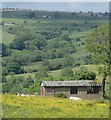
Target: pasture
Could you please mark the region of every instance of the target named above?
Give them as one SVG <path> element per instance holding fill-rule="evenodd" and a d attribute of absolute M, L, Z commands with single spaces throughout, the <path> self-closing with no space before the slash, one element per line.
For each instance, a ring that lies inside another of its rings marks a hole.
<path fill-rule="evenodd" d="M 14 40 L 15 36 L 3 30 L 2 31 L 2 39 L 4 40 L 1 42 L 5 44 L 8 45 Z M 0 32 L 1 32 L 1 31 L 0 30 Z"/>
<path fill-rule="evenodd" d="M 33 96 L 25 97 L 8 94 L 3 94 L 2 99 L 2 105 L 3 103 L 2 109 L 3 107 L 2 116 L 4 118 L 109 118 L 109 105 L 108 101 L 99 100 L 93 101 L 79 100 L 81 101 L 75 101 L 64 98 L 43 97 L 41 96 Z"/>
<path fill-rule="evenodd" d="M 19 74 L 14 76 L 19 76 L 28 77 L 30 75 L 32 78 L 36 78 L 34 76 L 36 75 L 34 73 L 30 73 L 31 70 L 38 70 L 40 66 L 41 63 L 39 62 L 37 63 L 33 63 L 33 64 L 28 66 L 28 65 L 23 68 L 28 71 L 29 71 L 29 73 Z M 97 67 L 99 66 L 92 64 L 94 65 L 82 65 L 85 66 L 88 70 L 89 71 L 94 71 L 97 75 L 96 79 L 100 81 L 102 80 L 102 76 L 98 74 Z M 62 69 L 58 69 L 60 70 L 54 70 L 49 72 L 48 74 L 54 77 L 60 77 L 60 74 Z M 73 67 L 73 71 L 77 71 L 80 67 Z M 11 76 L 9 75 L 6 77 L 8 78 Z M 52 62 L 52 61 L 51 60 L 51 62 Z M 101 66 L 102 66 L 102 65 L 101 64 Z M 108 81 L 108 78 L 107 79 Z"/>

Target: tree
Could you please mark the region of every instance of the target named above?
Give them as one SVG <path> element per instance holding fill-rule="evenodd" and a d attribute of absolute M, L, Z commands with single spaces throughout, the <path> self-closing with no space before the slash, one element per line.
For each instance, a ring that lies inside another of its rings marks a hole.
<path fill-rule="evenodd" d="M 50 70 L 51 64 L 50 66 L 50 62 L 46 59 L 45 59 L 42 64 L 42 66 L 43 66 L 47 69 L 45 70 Z"/>
<path fill-rule="evenodd" d="M 93 29 L 88 35 L 86 40 L 86 44 L 87 48 L 91 53 L 92 51 L 93 59 L 96 63 L 101 63 L 103 64 L 105 69 L 104 71 L 103 80 L 102 78 L 103 88 L 103 97 L 105 97 L 106 96 L 105 91 L 105 83 L 107 75 L 111 72 L 109 69 L 111 68 L 108 66 L 111 66 L 111 57 L 110 59 L 111 55 L 110 56 L 111 52 L 111 41 L 109 39 L 109 24 L 106 24 L 98 28 Z"/>
<path fill-rule="evenodd" d="M 7 81 L 3 83 L 3 91 L 2 89 L 3 93 L 6 92 L 10 93 L 8 92 L 13 93 L 21 92 L 22 88 L 23 90 L 22 82 L 23 78 L 21 77 L 16 77 L 18 76 L 14 77 L 16 76 L 12 76 L 8 79 L 10 80 L 7 80 Z"/>
<path fill-rule="evenodd" d="M 92 56 L 91 54 L 85 56 L 84 55 L 83 60 L 86 65 L 88 64 L 92 64 L 93 63 Z"/>
<path fill-rule="evenodd" d="M 72 68 L 68 67 L 64 68 L 61 72 L 61 76 L 68 77 L 73 77 L 73 72 Z"/>
<path fill-rule="evenodd" d="M 62 64 L 58 61 L 58 62 L 51 63 L 50 66 L 50 71 L 53 70 L 57 70 L 62 68 Z"/>
<path fill-rule="evenodd" d="M 87 71 L 89 72 L 83 72 L 77 71 L 79 72 L 75 73 L 75 77 L 74 75 L 75 79 L 82 80 L 95 80 L 96 76 L 96 73 L 92 72 Z"/>
<path fill-rule="evenodd" d="M 2 69 L 2 76 L 4 76 L 8 75 L 8 71 L 4 66 Z"/>
<path fill-rule="evenodd" d="M 63 66 L 66 67 L 72 66 L 75 62 L 74 58 L 70 55 L 68 55 L 64 57 L 63 62 Z"/>
<path fill-rule="evenodd" d="M 80 69 L 76 71 L 75 70 L 74 78 L 80 80 L 95 80 L 96 76 L 96 73 L 92 72 L 89 72 L 87 68 L 83 66 L 81 67 L 80 68 Z"/>
<path fill-rule="evenodd" d="M 57 11 L 55 12 L 54 13 L 54 18 L 58 18 L 59 14 L 59 12 Z"/>
<path fill-rule="evenodd" d="M 71 42 L 71 38 L 67 35 L 69 34 L 64 34 L 66 35 L 61 35 L 60 39 L 64 41 L 66 41 Z"/>
<path fill-rule="evenodd" d="M 10 48 L 14 49 L 21 50 L 25 49 L 25 45 L 24 41 L 19 38 L 17 39 L 15 39 L 10 45 L 9 44 Z"/>
<path fill-rule="evenodd" d="M 47 70 L 45 67 L 41 66 L 41 67 L 35 75 L 35 78 L 39 79 L 43 78 L 48 77 Z"/>
<path fill-rule="evenodd" d="M 2 76 L 2 82 L 6 82 L 7 81 L 5 76 L 3 74 Z"/>
<path fill-rule="evenodd" d="M 30 86 L 34 85 L 34 80 L 30 77 L 32 76 L 28 76 L 22 83 L 24 88 L 28 88 Z"/>
<path fill-rule="evenodd" d="M 10 55 L 10 53 L 8 49 L 6 48 L 8 48 L 4 43 L 0 43 L 0 52 L 2 52 L 2 57 Z"/>
<path fill-rule="evenodd" d="M 69 43 L 65 45 L 64 48 L 66 52 L 71 54 L 76 52 L 77 51 L 75 47 L 75 46 L 70 43 Z"/>
<path fill-rule="evenodd" d="M 8 63 L 6 67 L 8 71 L 9 72 L 13 72 L 17 74 L 22 73 L 24 72 L 23 68 L 21 68 L 19 64 L 15 62 L 10 62 L 12 63 Z"/>
<path fill-rule="evenodd" d="M 56 57 L 56 53 L 55 55 L 56 50 L 51 50 L 47 53 L 49 54 L 49 59 L 55 59 Z"/>
<path fill-rule="evenodd" d="M 28 17 L 32 19 L 33 18 L 35 18 L 35 12 L 30 12 L 28 15 Z"/>
<path fill-rule="evenodd" d="M 76 41 L 80 41 L 82 40 L 78 37 L 77 36 Z"/>

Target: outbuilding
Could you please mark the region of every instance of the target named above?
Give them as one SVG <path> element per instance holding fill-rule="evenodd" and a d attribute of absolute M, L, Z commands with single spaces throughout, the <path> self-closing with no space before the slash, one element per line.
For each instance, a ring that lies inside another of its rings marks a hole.
<path fill-rule="evenodd" d="M 78 97 L 82 99 L 98 99 L 102 98 L 102 82 L 98 82 L 94 80 L 74 80 L 72 81 L 42 81 L 41 86 L 41 95 L 44 96 L 54 96 L 58 93 L 62 93 L 66 95 L 68 97 Z"/>

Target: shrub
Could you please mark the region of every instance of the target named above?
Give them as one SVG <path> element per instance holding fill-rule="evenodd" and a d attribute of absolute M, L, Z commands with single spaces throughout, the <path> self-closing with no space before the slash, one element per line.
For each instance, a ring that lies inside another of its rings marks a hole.
<path fill-rule="evenodd" d="M 80 41 L 82 40 L 78 37 L 77 36 L 76 41 Z"/>
<path fill-rule="evenodd" d="M 9 73 L 7 69 L 3 67 L 2 70 L 2 75 L 5 76 L 9 74 L 7 73 Z"/>
<path fill-rule="evenodd" d="M 19 39 L 15 39 L 12 43 L 10 43 L 9 47 L 12 49 L 22 50 L 25 49 L 25 45 L 24 41 L 20 38 L 17 38 Z"/>
<path fill-rule="evenodd" d="M 36 79 L 40 79 L 43 78 L 48 77 L 47 70 L 46 68 L 41 66 L 41 67 L 37 72 L 36 74 L 35 72 L 35 77 Z"/>
<path fill-rule="evenodd" d="M 73 76 L 73 72 L 72 68 L 67 67 L 65 68 L 61 71 L 61 76 L 68 77 L 72 77 Z"/>
<path fill-rule="evenodd" d="M 0 43 L 0 55 L 1 53 L 2 57 L 7 56 L 9 56 L 11 53 L 7 46 L 3 43 Z"/>
<path fill-rule="evenodd" d="M 75 78 L 79 80 L 95 80 L 96 76 L 96 73 L 92 72 L 88 72 L 90 71 L 86 72 L 76 72 L 75 74 Z"/>
<path fill-rule="evenodd" d="M 63 60 L 63 67 L 68 67 L 73 65 L 74 63 L 75 65 L 75 61 L 74 58 L 70 55 L 66 55 Z"/>
<path fill-rule="evenodd" d="M 61 93 L 57 93 L 56 92 L 55 97 L 60 98 L 67 98 L 67 96 L 65 94 Z"/>
<path fill-rule="evenodd" d="M 81 65 L 81 63 L 77 62 L 79 63 L 75 63 L 74 66 L 75 67 L 77 67 Z"/>
<path fill-rule="evenodd" d="M 12 73 L 19 74 L 24 73 L 24 69 L 20 67 L 20 65 L 19 64 L 15 62 L 10 62 L 12 63 L 8 63 L 6 67 L 6 68 L 9 73 L 14 72 Z"/>
<path fill-rule="evenodd" d="M 50 68 L 50 70 L 57 70 L 62 68 L 62 67 L 61 63 L 57 63 L 59 62 L 55 63 L 51 63 Z"/>

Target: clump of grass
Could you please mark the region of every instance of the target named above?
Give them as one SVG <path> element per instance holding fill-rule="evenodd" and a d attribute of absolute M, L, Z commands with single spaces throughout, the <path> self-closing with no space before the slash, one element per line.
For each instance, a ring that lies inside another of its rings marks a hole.
<path fill-rule="evenodd" d="M 98 99 L 100 100 L 96 100 L 95 102 L 102 103 L 109 103 L 109 100 L 107 99 Z"/>
<path fill-rule="evenodd" d="M 57 93 L 56 92 L 55 97 L 60 98 L 67 98 L 67 96 L 65 94 L 61 93 Z"/>
<path fill-rule="evenodd" d="M 91 102 L 91 101 L 87 103 L 87 106 L 90 107 L 94 106 L 94 102 Z"/>

